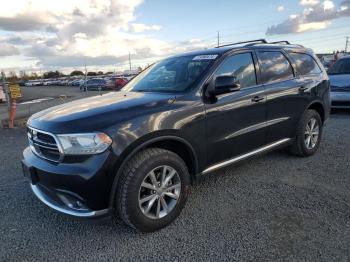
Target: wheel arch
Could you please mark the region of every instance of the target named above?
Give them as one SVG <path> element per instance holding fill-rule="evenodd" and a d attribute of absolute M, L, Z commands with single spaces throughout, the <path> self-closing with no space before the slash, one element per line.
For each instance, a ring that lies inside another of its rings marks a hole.
<path fill-rule="evenodd" d="M 312 103 L 307 107 L 307 110 L 312 109 L 318 112 L 321 118 L 323 124 L 325 122 L 326 114 L 324 104 L 323 106 L 322 102 L 316 101 Z"/>
<path fill-rule="evenodd" d="M 179 136 L 173 135 L 163 135 L 156 137 L 152 138 L 145 141 L 137 142 L 137 141 L 124 150 L 124 152 L 121 156 L 113 171 L 115 175 L 114 176 L 112 187 L 110 193 L 109 206 L 113 208 L 116 195 L 116 191 L 121 171 L 126 163 L 130 159 L 137 153 L 147 148 L 155 147 L 165 149 L 173 152 L 179 155 L 179 157 L 183 159 L 189 171 L 190 175 L 191 183 L 196 179 L 196 175 L 198 172 L 198 158 L 196 153 L 192 145 L 185 139 Z"/>

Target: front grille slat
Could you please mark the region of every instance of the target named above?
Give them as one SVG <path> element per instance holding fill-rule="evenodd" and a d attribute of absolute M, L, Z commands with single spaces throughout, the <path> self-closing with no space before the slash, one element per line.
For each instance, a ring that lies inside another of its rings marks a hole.
<path fill-rule="evenodd" d="M 28 135 L 29 143 L 33 152 L 34 153 L 40 157 L 47 160 L 55 162 L 59 162 L 61 158 L 62 157 L 55 139 L 54 136 L 45 132 L 28 127 Z"/>
<path fill-rule="evenodd" d="M 45 143 L 41 141 L 34 139 L 33 138 L 33 143 L 45 148 L 52 149 L 56 149 L 58 150 L 57 144 Z"/>

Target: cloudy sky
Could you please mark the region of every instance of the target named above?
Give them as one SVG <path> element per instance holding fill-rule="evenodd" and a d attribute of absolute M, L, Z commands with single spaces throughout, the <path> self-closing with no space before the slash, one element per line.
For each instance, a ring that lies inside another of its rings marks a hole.
<path fill-rule="evenodd" d="M 13 70 L 42 71 L 56 69 L 67 71 L 87 65 L 91 69 L 119 70 L 128 66 L 128 54 L 131 54 L 133 65 L 143 65 L 173 53 L 194 49 L 215 46 L 217 39 L 217 31 L 220 31 L 220 39 L 221 43 L 260 38 L 271 40 L 288 40 L 311 47 L 317 52 L 330 52 L 337 49 L 345 49 L 345 36 L 350 35 L 350 0 L 321 0 L 262 0 L 239 1 L 179 0 L 175 1 L 157 0 L 10 0 L 0 7 L 0 70 Z"/>

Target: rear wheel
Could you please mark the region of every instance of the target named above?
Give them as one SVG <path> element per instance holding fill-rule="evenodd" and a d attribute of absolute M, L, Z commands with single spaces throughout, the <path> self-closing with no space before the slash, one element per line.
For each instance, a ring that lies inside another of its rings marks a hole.
<path fill-rule="evenodd" d="M 147 232 L 155 231 L 168 225 L 179 215 L 186 202 L 190 180 L 188 171 L 184 162 L 179 156 L 172 152 L 167 150 L 155 148 L 150 148 L 136 154 L 124 167 L 118 183 L 118 187 L 116 203 L 116 209 L 119 215 L 126 224 L 140 231 Z"/>
<path fill-rule="evenodd" d="M 295 155 L 305 157 L 313 155 L 317 150 L 319 146 L 322 134 L 323 128 L 323 124 L 320 116 L 317 111 L 313 110 L 307 110 L 304 114 L 298 126 L 297 135 L 294 144 L 290 148 L 290 152 Z"/>

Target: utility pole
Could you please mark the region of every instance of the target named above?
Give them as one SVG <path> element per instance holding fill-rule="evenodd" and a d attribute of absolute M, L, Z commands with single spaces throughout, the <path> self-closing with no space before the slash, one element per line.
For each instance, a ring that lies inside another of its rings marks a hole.
<path fill-rule="evenodd" d="M 217 47 L 221 46 L 220 45 L 220 31 L 217 31 Z"/>
<path fill-rule="evenodd" d="M 129 51 L 129 68 L 131 72 L 131 56 Z"/>
<path fill-rule="evenodd" d="M 345 52 L 346 55 L 347 51 L 349 41 L 349 37 L 347 35 L 346 39 Z"/>

